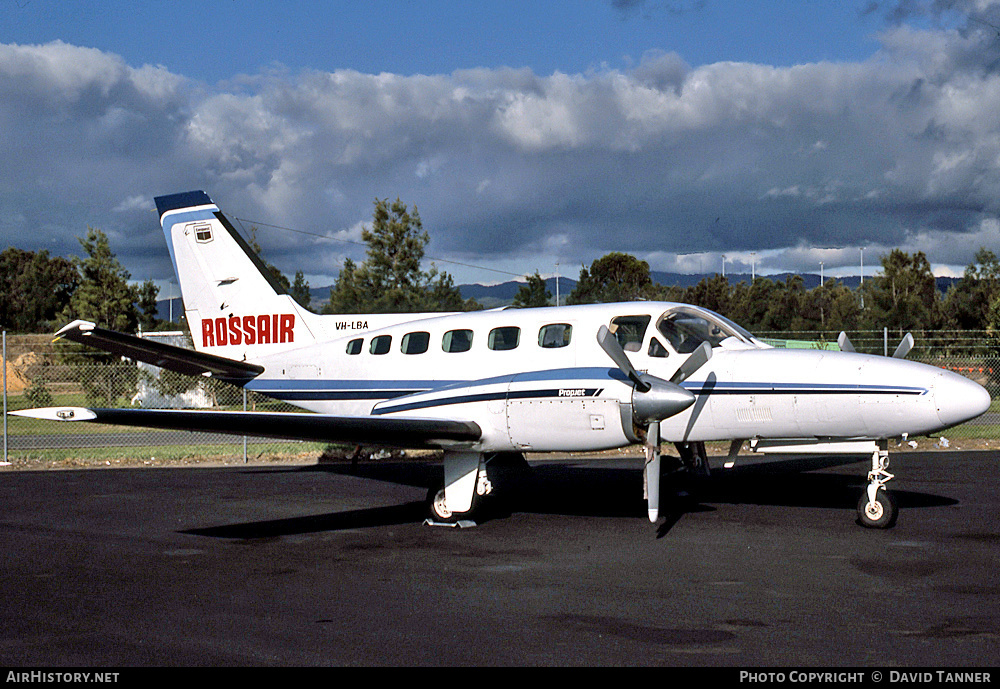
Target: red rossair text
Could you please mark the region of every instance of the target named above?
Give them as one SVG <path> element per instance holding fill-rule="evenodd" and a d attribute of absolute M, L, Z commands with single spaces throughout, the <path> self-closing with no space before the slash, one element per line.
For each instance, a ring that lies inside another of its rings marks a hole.
<path fill-rule="evenodd" d="M 295 314 L 263 314 L 257 315 L 220 317 L 213 319 L 203 319 L 201 323 L 202 328 L 202 346 L 209 347 L 247 344 L 245 345 L 294 342 L 294 334 Z"/>

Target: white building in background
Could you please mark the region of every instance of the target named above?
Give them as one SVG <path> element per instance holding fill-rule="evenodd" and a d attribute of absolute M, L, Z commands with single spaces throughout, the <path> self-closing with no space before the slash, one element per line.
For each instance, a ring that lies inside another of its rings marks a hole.
<path fill-rule="evenodd" d="M 131 400 L 132 405 L 147 408 L 209 408 L 213 406 L 211 396 L 203 384 L 194 377 L 187 377 L 191 382 L 191 387 L 182 393 L 171 395 L 162 394 L 156 384 L 164 369 L 142 362 L 136 362 L 140 372 L 137 384 L 137 392 Z M 192 345 L 187 335 L 182 331 L 155 332 L 139 333 L 139 337 L 171 345 L 193 349 Z"/>

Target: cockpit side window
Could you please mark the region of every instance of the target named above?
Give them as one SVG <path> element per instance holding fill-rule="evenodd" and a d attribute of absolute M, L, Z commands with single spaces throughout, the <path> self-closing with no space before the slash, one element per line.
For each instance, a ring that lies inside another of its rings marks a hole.
<path fill-rule="evenodd" d="M 661 320 L 658 326 L 658 330 L 666 339 L 674 350 L 681 354 L 692 353 L 705 339 L 687 318 L 683 320 L 672 315 Z"/>
<path fill-rule="evenodd" d="M 625 351 L 640 351 L 647 327 L 651 319 L 650 315 L 634 315 L 630 316 L 620 316 L 611 320 L 610 332 L 614 334 L 619 343 Z"/>
<path fill-rule="evenodd" d="M 709 311 L 692 308 L 678 308 L 664 313 L 657 324 L 657 329 L 676 352 L 683 354 L 691 353 L 703 342 L 708 342 L 713 347 L 719 347 L 722 341 L 730 337 L 735 337 L 746 342 L 752 341 L 752 335 L 730 321 Z"/>
<path fill-rule="evenodd" d="M 651 357 L 656 358 L 666 358 L 669 356 L 669 352 L 656 337 L 651 338 L 647 354 Z"/>

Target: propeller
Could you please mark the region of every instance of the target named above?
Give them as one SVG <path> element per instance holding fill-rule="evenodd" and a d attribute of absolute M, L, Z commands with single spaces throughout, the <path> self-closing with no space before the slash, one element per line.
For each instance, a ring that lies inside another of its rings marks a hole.
<path fill-rule="evenodd" d="M 850 353 L 855 353 L 856 351 L 848 336 L 846 332 L 842 331 L 841 332 L 838 337 L 838 345 L 842 351 Z"/>
<path fill-rule="evenodd" d="M 907 333 L 902 340 L 892 355 L 892 358 L 905 358 L 914 346 L 914 339 L 911 333 Z M 852 353 L 856 351 L 849 339 L 846 333 L 842 331 L 838 337 L 838 345 L 842 351 Z"/>
<path fill-rule="evenodd" d="M 598 343 L 605 352 L 615 363 L 622 372 L 634 383 L 636 390 L 643 393 L 648 392 L 651 388 L 651 383 L 644 380 L 632 365 L 617 339 L 612 335 L 606 326 L 602 325 L 599 329 L 597 336 Z"/>
<path fill-rule="evenodd" d="M 669 381 L 678 385 L 703 366 L 712 357 L 712 349 L 708 342 L 703 342 L 694 352 L 692 352 L 688 357 L 671 377 Z"/>
<path fill-rule="evenodd" d="M 914 345 L 914 339 L 911 333 L 907 333 L 897 347 L 892 356 L 894 358 L 905 358 Z"/>
<path fill-rule="evenodd" d="M 695 403 L 695 395 L 679 385 L 708 361 L 713 353 L 711 347 L 706 341 L 693 351 L 668 381 L 646 373 L 640 374 L 632 365 L 617 339 L 610 332 L 607 327 L 602 325 L 597 334 L 598 343 L 619 368 L 633 383 L 632 406 L 634 420 L 647 425 L 645 448 L 646 457 L 645 470 L 645 489 L 650 521 L 655 523 L 658 517 L 659 505 L 659 445 L 660 441 L 659 422 L 685 410 Z"/>
<path fill-rule="evenodd" d="M 646 423 L 662 420 L 685 410 L 695 402 L 694 394 L 678 385 L 698 368 L 687 370 L 683 365 L 674 376 L 677 380 L 666 380 L 647 374 L 640 374 L 632 365 L 617 339 L 602 325 L 598 332 L 597 339 L 601 347 L 633 383 L 634 390 L 632 395 L 633 415 L 636 421 Z M 703 351 L 699 356 L 699 368 L 707 359 Z"/>
<path fill-rule="evenodd" d="M 659 421 L 651 421 L 647 429 L 646 441 L 644 445 L 645 453 L 644 476 L 644 496 L 647 501 L 648 518 L 651 523 L 658 521 L 659 511 L 660 456 L 659 451 Z"/>

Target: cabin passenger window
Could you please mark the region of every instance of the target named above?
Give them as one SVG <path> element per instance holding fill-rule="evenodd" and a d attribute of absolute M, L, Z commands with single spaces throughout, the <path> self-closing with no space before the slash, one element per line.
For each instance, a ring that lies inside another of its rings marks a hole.
<path fill-rule="evenodd" d="M 428 332 L 412 332 L 403 336 L 401 343 L 401 351 L 405 354 L 420 354 L 427 351 L 430 337 Z"/>
<path fill-rule="evenodd" d="M 516 348 L 519 343 L 520 328 L 516 327 L 500 327 L 490 331 L 488 339 L 488 345 L 489 349 L 497 351 L 511 350 Z"/>
<path fill-rule="evenodd" d="M 568 324 L 550 324 L 542 327 L 539 332 L 538 341 L 539 346 L 543 348 L 561 348 L 569 345 L 572 333 L 572 326 Z"/>
<path fill-rule="evenodd" d="M 372 339 L 369 350 L 371 354 L 378 355 L 382 355 L 389 352 L 391 345 L 391 336 L 387 335 L 383 335 L 381 336 L 377 336 Z"/>
<path fill-rule="evenodd" d="M 455 353 L 470 351 L 473 338 L 473 331 L 464 329 L 462 330 L 455 330 L 446 332 L 442 340 L 442 348 L 444 352 Z"/>
<path fill-rule="evenodd" d="M 359 338 L 349 341 L 346 348 L 347 354 L 352 355 L 357 355 L 361 353 L 363 346 L 363 338 Z"/>
<path fill-rule="evenodd" d="M 609 331 L 614 335 L 624 350 L 635 352 L 640 351 L 646 329 L 651 319 L 649 315 L 636 315 L 634 316 L 622 316 L 612 319 Z"/>

